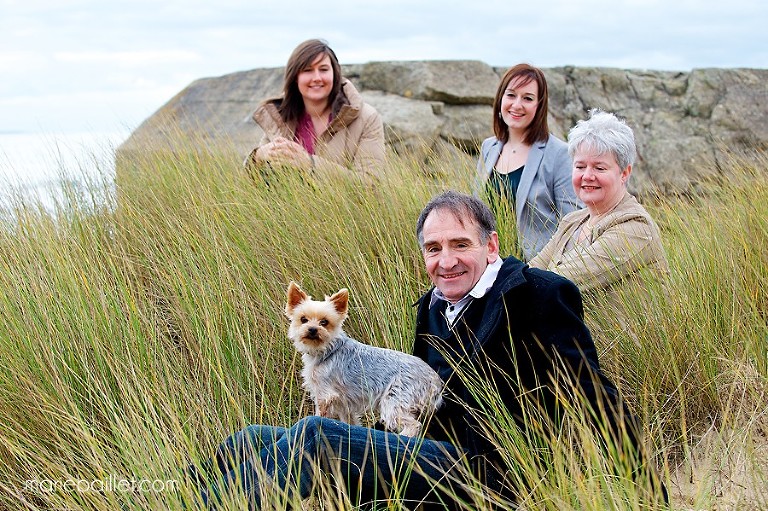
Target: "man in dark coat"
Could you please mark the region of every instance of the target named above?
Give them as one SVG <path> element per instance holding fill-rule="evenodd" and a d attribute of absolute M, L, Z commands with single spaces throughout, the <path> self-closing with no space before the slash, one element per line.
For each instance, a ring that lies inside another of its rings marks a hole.
<path fill-rule="evenodd" d="M 319 416 L 304 417 L 289 428 L 253 424 L 227 438 L 218 448 L 213 458 L 187 469 L 206 506 L 215 508 L 226 495 L 239 492 L 246 494 L 250 509 L 261 509 L 261 495 L 279 490 L 290 499 L 309 497 L 321 474 L 345 487 L 352 500 L 362 503 L 393 498 L 423 509 L 467 508 L 478 494 L 465 485 L 466 467 L 500 497 L 494 502 L 481 504 L 505 508 L 536 481 L 527 481 L 528 473 L 509 481 L 510 466 L 490 424 L 512 416 L 512 422 L 503 425 L 524 432 L 529 448 L 547 450 L 566 410 L 578 410 L 583 403 L 584 415 L 610 437 L 607 452 L 628 454 L 628 462 L 641 467 L 636 421 L 623 404 L 616 389 L 600 371 L 595 347 L 583 319 L 581 297 L 575 284 L 556 274 L 531 268 L 514 258 L 501 259 L 493 214 L 484 203 L 468 195 L 448 191 L 430 200 L 417 221 L 417 233 L 428 273 L 435 286 L 418 301 L 414 353 L 436 370 L 446 384 L 445 402 L 427 426 L 426 437 L 411 437 Z M 490 494 L 479 494 L 487 502 Z M 491 407 L 485 398 L 496 401 Z M 496 428 L 502 434 L 510 429 Z"/>
<path fill-rule="evenodd" d="M 434 417 L 427 432 L 429 438 L 460 445 L 473 467 L 490 481 L 501 482 L 506 472 L 500 443 L 492 438 L 494 418 L 483 410 L 498 411 L 500 403 L 529 440 L 538 440 L 543 445 L 556 434 L 566 409 L 582 410 L 599 431 L 610 434 L 609 444 L 628 454 L 639 474 L 641 461 L 637 421 L 623 403 L 617 389 L 600 370 L 596 349 L 588 329 L 584 323 L 581 295 L 572 282 L 553 273 L 531 268 L 512 256 L 501 260 L 494 216 L 489 208 L 475 197 L 449 191 L 435 197 L 426 205 L 417 222 L 417 234 L 428 274 L 435 286 L 418 300 L 414 353 L 438 372 L 447 385 L 446 403 Z M 488 395 L 495 405 L 488 404 Z"/>

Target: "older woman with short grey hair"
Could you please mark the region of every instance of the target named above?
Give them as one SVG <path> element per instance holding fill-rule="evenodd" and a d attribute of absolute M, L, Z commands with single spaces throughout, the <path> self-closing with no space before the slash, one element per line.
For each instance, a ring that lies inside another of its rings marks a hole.
<path fill-rule="evenodd" d="M 627 182 L 631 174 L 636 154 L 635 138 L 632 129 L 614 114 L 595 109 L 591 111 L 589 119 L 580 121 L 569 131 L 568 142 L 569 152 L 573 160 L 572 183 L 575 193 L 587 208 L 570 213 L 562 219 L 554 236 L 535 258 L 530 261 L 531 266 L 549 270 L 562 275 L 575 282 L 582 292 L 612 288 L 643 270 L 665 275 L 669 270 L 662 243 L 659 230 L 644 207 L 627 190 Z"/>

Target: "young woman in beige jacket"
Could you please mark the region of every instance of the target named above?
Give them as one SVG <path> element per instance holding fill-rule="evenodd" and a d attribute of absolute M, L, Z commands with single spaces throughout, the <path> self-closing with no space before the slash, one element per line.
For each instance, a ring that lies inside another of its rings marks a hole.
<path fill-rule="evenodd" d="M 325 41 L 312 39 L 302 43 L 293 51 L 286 66 L 282 97 L 265 100 L 252 115 L 264 132 L 264 136 L 259 146 L 254 149 L 246 160 L 246 166 L 283 166 L 330 175 L 351 170 L 367 180 L 378 175 L 384 161 L 385 147 L 383 124 L 379 113 L 365 101 L 350 81 L 342 77 L 340 65 L 335 54 Z"/>

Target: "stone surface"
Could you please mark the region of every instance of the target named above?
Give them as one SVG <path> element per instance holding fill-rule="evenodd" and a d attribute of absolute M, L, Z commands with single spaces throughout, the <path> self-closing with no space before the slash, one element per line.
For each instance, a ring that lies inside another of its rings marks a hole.
<path fill-rule="evenodd" d="M 680 72 L 602 68 L 557 67 L 544 69 L 550 89 L 550 130 L 564 140 L 568 130 L 592 108 L 608 109 L 626 118 L 635 131 L 639 154 L 629 189 L 635 193 L 658 192 L 665 193 L 689 190 L 704 174 L 716 171 L 728 151 L 747 155 L 764 152 L 768 146 L 768 69 L 696 69 L 690 72 Z M 468 160 L 476 159 L 480 142 L 491 134 L 491 107 L 498 83 L 506 68 L 495 68 L 478 61 L 417 61 L 409 62 L 375 62 L 342 66 L 343 72 L 383 116 L 388 146 L 395 152 L 417 152 L 465 154 Z M 141 149 L 181 135 L 194 135 L 205 143 L 229 143 L 244 157 L 261 140 L 262 132 L 250 117 L 260 100 L 281 94 L 283 68 L 257 69 L 194 81 L 137 128 L 120 150 Z"/>

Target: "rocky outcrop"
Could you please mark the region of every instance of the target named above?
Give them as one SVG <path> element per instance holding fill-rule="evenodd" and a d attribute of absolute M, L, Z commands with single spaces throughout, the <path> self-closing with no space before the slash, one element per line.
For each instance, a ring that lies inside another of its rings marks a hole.
<path fill-rule="evenodd" d="M 768 69 L 697 69 L 690 72 L 678 72 L 592 68 L 560 67 L 544 69 L 550 88 L 550 129 L 563 139 L 570 128 L 592 108 L 601 108 L 624 116 L 635 131 L 638 145 L 638 158 L 630 184 L 634 193 L 685 191 L 705 173 L 717 171 L 728 152 L 745 153 L 764 152 L 768 145 Z M 498 83 L 506 68 L 495 68 L 478 61 L 414 61 L 410 62 L 376 62 L 343 66 L 343 74 L 354 82 L 367 101 L 380 111 L 385 124 L 388 145 L 396 152 L 427 150 L 435 155 L 446 151 L 465 156 L 470 164 L 476 159 L 479 143 L 491 133 L 491 107 Z M 212 143 L 227 141 L 243 157 L 261 140 L 262 132 L 251 118 L 252 111 L 263 98 L 280 94 L 282 86 L 282 67 L 241 72 L 194 81 L 137 128 L 121 149 L 126 150 L 166 139 L 169 134 L 190 133 Z"/>

